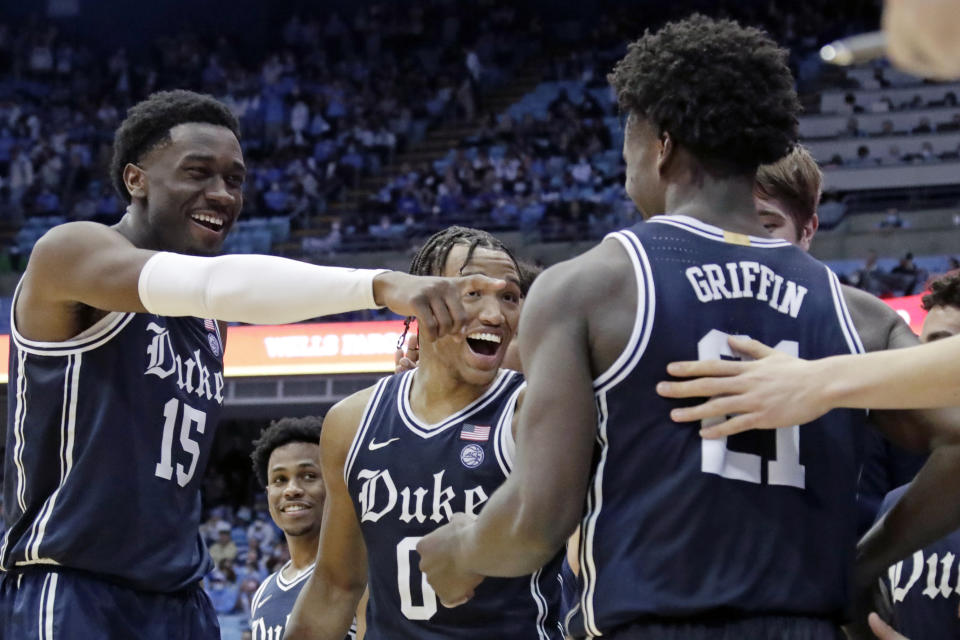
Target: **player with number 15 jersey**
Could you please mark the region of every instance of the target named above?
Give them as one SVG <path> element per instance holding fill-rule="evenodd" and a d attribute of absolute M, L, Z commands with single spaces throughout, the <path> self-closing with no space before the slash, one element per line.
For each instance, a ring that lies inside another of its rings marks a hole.
<path fill-rule="evenodd" d="M 7 530 L 0 558 L 4 571 L 23 570 L 33 566 L 60 567 L 96 574 L 107 581 L 150 592 L 175 592 L 199 581 L 212 565 L 196 525 L 201 520 L 200 473 L 206 465 L 223 400 L 222 342 L 216 321 L 114 312 L 72 341 L 44 344 L 22 338 L 13 319 L 10 360 L 8 455 L 4 481 Z"/>

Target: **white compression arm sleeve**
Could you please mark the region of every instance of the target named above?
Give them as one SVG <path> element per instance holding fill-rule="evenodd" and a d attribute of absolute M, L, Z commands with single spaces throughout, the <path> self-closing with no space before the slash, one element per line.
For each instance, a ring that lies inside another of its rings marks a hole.
<path fill-rule="evenodd" d="M 384 270 L 359 270 L 314 265 L 294 260 L 264 255 L 231 255 L 216 257 L 197 257 L 161 251 L 149 259 L 142 268 L 138 282 L 139 296 L 144 307 L 151 313 L 167 316 L 191 316 L 257 324 L 280 324 L 351 311 L 376 308 L 373 292 L 373 278 Z"/>

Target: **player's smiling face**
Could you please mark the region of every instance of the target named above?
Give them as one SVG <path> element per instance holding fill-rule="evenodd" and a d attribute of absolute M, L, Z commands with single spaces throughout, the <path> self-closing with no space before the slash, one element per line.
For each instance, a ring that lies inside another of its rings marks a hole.
<path fill-rule="evenodd" d="M 239 142 L 234 134 L 226 127 L 203 123 L 184 123 L 170 129 L 170 141 L 152 150 L 141 160 L 140 165 L 145 174 L 145 188 L 144 206 L 151 237 L 155 239 L 158 249 L 197 255 L 213 255 L 219 252 L 228 233 L 239 215 L 243 202 L 242 189 L 246 172 Z"/>
<path fill-rule="evenodd" d="M 459 244 L 450 251 L 442 276 L 451 276 L 480 274 L 507 281 L 506 287 L 496 291 L 469 291 L 464 300 L 464 306 L 470 318 L 465 335 L 453 335 L 444 337 L 431 343 L 424 338 L 420 348 L 428 358 L 436 357 L 456 373 L 460 379 L 469 384 L 485 385 L 494 380 L 504 358 L 507 348 L 515 333 L 519 320 L 521 296 L 518 271 L 509 255 L 504 252 L 480 247 L 476 248 L 468 264 L 464 265 L 468 252 L 468 246 Z"/>
<path fill-rule="evenodd" d="M 326 492 L 320 473 L 319 458 L 320 449 L 318 444 L 303 442 L 292 442 L 275 448 L 269 458 L 267 469 L 268 473 L 267 495 L 269 512 L 275 523 L 289 536 L 299 536 L 319 533 Z"/>

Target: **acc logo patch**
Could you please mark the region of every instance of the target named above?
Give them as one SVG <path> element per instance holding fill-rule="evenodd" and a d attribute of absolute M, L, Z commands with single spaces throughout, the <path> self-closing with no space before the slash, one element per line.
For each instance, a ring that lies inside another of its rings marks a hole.
<path fill-rule="evenodd" d="M 484 450 L 479 444 L 471 443 L 464 446 L 460 453 L 460 462 L 467 468 L 475 468 L 482 464 L 484 457 Z"/>

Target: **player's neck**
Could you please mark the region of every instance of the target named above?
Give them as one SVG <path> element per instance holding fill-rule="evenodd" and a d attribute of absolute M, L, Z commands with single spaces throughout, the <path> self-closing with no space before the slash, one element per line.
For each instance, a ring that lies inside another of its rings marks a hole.
<path fill-rule="evenodd" d="M 486 392 L 491 384 L 471 385 L 452 375 L 448 369 L 438 364 L 431 366 L 421 361 L 421 365 L 417 368 L 410 393 L 410 402 L 411 408 L 416 416 L 429 424 L 437 423 L 467 406 Z"/>
<path fill-rule="evenodd" d="M 698 176 L 698 180 L 692 180 L 683 184 L 674 184 L 669 187 L 666 198 L 666 213 L 688 216 L 723 229 L 749 235 L 765 236 L 769 234 L 764 229 L 756 212 L 753 196 L 753 178 L 743 178 L 717 179 L 707 176 Z"/>
<path fill-rule="evenodd" d="M 288 568 L 291 575 L 283 576 L 288 579 L 292 579 L 297 574 L 311 566 L 315 563 L 319 544 L 319 532 L 307 535 L 295 536 L 285 535 L 286 541 L 290 555 L 291 562 Z"/>
<path fill-rule="evenodd" d="M 137 211 L 137 203 L 131 203 L 119 222 L 112 227 L 138 248 L 159 251 L 170 250 L 161 246 L 159 242 L 152 233 L 149 227 L 142 222 L 145 218 L 145 212 Z"/>

